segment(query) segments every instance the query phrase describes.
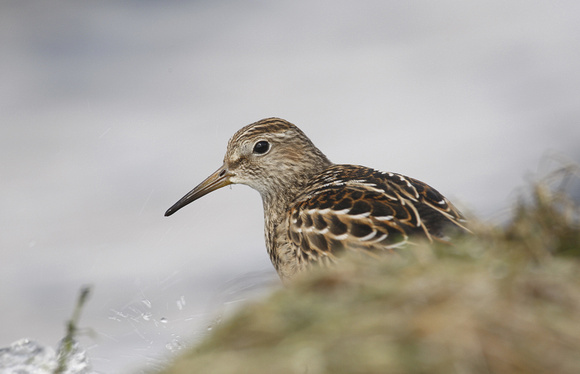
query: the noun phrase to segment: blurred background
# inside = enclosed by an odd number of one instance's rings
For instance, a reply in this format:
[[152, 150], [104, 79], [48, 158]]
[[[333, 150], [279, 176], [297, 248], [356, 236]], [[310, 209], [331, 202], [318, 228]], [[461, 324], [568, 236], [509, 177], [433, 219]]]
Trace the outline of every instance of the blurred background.
[[0, 281], [0, 348], [25, 337], [56, 347], [81, 285], [93, 285], [93, 293], [80, 322], [87, 329], [80, 342], [87, 348], [95, 371], [111, 373], [160, 367], [166, 359], [205, 335], [225, 306], [236, 304], [250, 289], [278, 282], [264, 247], [262, 206], [258, 193], [242, 185], [216, 191], [166, 219], [165, 210], [221, 165], [227, 141], [236, 130], [263, 117], [280, 116], [298, 125], [333, 162], [360, 164], [408, 175], [429, 183], [466, 211], [484, 220], [499, 222], [507, 216], [512, 202], [527, 181], [551, 169], [550, 157], [580, 161], [580, 26], [578, 1], [369, 1], [63, 1], [5, 0], [0, 3]]

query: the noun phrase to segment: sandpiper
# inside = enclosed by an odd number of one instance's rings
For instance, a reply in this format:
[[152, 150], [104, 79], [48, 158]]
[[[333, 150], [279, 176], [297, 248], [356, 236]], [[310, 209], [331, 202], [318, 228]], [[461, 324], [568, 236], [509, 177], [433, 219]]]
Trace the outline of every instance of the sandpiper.
[[466, 231], [463, 216], [442, 194], [423, 182], [397, 173], [385, 172], [362, 166], [332, 163], [299, 128], [285, 120], [277, 118], [267, 118], [249, 125], [237, 131], [229, 141], [222, 166], [167, 210], [164, 216], [169, 216], [188, 204], [213, 191], [230, 184], [246, 184], [259, 192], [262, 196], [265, 224], [265, 237], [268, 254], [282, 281], [286, 283], [299, 273], [313, 264], [328, 264], [334, 262], [340, 253], [348, 250], [361, 251], [372, 254], [391, 250], [407, 244], [409, 236], [419, 235], [429, 240], [444, 239], [445, 226], [456, 226]]

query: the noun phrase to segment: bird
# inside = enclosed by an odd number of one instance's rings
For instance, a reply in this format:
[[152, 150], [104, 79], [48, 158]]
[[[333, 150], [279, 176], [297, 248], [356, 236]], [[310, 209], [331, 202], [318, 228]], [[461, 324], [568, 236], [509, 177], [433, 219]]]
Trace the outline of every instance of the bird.
[[447, 241], [446, 231], [449, 226], [468, 232], [464, 216], [447, 198], [424, 182], [393, 172], [385, 172], [359, 165], [333, 164], [297, 126], [285, 120], [273, 117], [260, 120], [238, 130], [229, 140], [222, 166], [184, 196], [166, 211], [165, 216], [169, 216], [208, 193], [231, 184], [244, 184], [258, 191], [262, 199], [264, 214], [264, 229], [266, 248], [271, 261], [283, 283], [290, 283], [299, 274], [317, 265], [328, 266], [336, 262], [343, 253], [355, 251], [376, 255], [393, 252], [411, 242], [409, 237], [421, 237], [430, 241]]

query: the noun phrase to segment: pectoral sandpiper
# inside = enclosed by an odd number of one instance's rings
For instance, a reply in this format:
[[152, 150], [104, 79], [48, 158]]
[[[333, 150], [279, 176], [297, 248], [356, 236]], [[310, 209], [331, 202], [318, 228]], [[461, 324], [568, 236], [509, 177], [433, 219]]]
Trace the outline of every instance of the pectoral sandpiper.
[[399, 247], [407, 243], [409, 236], [419, 235], [429, 240], [444, 238], [444, 227], [450, 225], [465, 229], [461, 213], [440, 193], [423, 182], [398, 174], [355, 165], [333, 164], [297, 126], [278, 118], [268, 118], [242, 128], [229, 140], [223, 165], [165, 212], [168, 217], [186, 205], [215, 190], [230, 184], [246, 184], [261, 193], [264, 208], [266, 246], [271, 260], [284, 283], [314, 263], [331, 264], [342, 251], [351, 250], [375, 253]]

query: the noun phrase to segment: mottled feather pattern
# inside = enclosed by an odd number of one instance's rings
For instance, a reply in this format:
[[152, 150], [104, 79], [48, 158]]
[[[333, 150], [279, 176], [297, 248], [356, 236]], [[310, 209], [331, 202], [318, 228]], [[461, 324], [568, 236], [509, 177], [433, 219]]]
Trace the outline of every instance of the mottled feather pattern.
[[298, 196], [288, 215], [288, 235], [294, 244], [299, 255], [309, 260], [314, 260], [320, 256], [331, 257], [346, 248], [370, 251], [379, 251], [392, 249], [407, 243], [409, 235], [421, 234], [428, 239], [442, 236], [442, 228], [446, 223], [460, 225], [464, 218], [439, 192], [420, 181], [399, 174], [382, 172], [366, 167], [351, 165], [334, 165], [312, 179], [308, 189]]

